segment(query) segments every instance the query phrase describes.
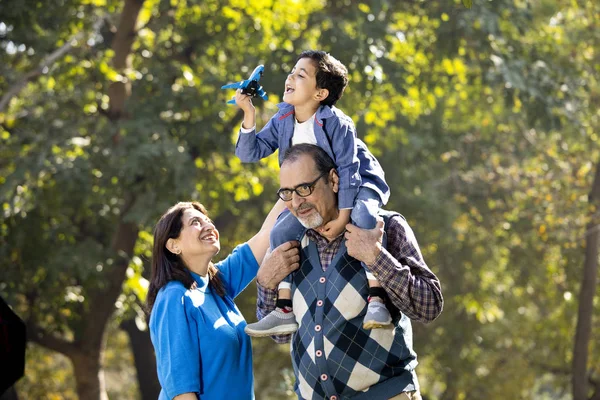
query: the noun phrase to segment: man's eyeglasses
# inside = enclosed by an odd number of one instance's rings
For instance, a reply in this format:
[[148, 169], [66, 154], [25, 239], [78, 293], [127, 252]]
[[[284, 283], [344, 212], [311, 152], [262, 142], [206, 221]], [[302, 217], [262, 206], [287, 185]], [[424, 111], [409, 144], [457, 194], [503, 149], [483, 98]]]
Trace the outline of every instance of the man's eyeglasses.
[[293, 188], [281, 188], [277, 191], [277, 195], [284, 201], [291, 201], [293, 196], [293, 192], [296, 192], [297, 195], [301, 197], [306, 197], [311, 195], [317, 182], [324, 176], [329, 172], [325, 172], [320, 175], [314, 181], [307, 183], [303, 183]]

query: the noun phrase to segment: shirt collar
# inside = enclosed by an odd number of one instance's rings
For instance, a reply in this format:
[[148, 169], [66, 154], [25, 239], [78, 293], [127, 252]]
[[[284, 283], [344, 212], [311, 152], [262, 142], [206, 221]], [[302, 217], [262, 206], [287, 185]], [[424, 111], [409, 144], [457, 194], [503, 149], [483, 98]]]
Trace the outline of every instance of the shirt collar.
[[328, 241], [325, 237], [321, 235], [316, 231], [312, 229], [307, 229], [306, 234], [310, 240], [318, 244], [333, 244], [342, 240], [344, 236], [343, 233], [334, 239], [330, 241]]
[[[331, 106], [327, 106], [321, 105], [318, 109], [316, 113], [316, 118], [319, 120], [325, 119], [334, 116], [333, 109]], [[293, 106], [291, 104], [284, 102], [280, 102], [282, 103], [277, 104], [277, 106], [281, 111], [285, 113], [289, 111], [293, 110]]]
[[208, 272], [204, 277], [194, 272], [190, 271], [190, 273], [192, 276], [197, 285], [197, 288], [202, 289], [208, 286], [209, 280]]

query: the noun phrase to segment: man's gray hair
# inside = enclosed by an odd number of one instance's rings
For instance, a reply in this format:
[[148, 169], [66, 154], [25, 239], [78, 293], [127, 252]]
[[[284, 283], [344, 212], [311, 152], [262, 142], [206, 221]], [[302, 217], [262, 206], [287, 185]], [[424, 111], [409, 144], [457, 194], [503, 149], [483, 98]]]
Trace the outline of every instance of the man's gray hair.
[[[284, 155], [282, 165], [287, 162], [295, 162], [303, 155], [309, 155], [314, 161], [319, 174], [327, 174], [333, 167], [337, 172], [337, 166], [331, 158], [321, 147], [312, 144], [304, 143], [294, 145], [288, 148]], [[328, 174], [325, 178], [328, 183]]]

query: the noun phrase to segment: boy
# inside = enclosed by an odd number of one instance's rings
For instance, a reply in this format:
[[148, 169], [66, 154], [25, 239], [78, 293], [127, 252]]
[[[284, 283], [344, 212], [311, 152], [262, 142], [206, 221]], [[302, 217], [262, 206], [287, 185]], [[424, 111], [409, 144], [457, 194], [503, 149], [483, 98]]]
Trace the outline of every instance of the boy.
[[[295, 66], [286, 79], [283, 103], [278, 105], [279, 110], [259, 133], [255, 134], [255, 110], [250, 97], [242, 94], [240, 90], [236, 93], [236, 103], [245, 113], [236, 148], [236, 155], [244, 162], [255, 162], [271, 154], [278, 148], [280, 165], [287, 148], [298, 143], [310, 143], [322, 147], [336, 163], [340, 182], [338, 197], [339, 217], [316, 230], [330, 240], [342, 234], [350, 220], [360, 228], [371, 229], [375, 228], [378, 209], [389, 200], [389, 188], [384, 179], [384, 172], [376, 159], [368, 150], [363, 142], [357, 138], [353, 122], [348, 116], [334, 106], [341, 97], [348, 82], [346, 66], [324, 51], [304, 51], [298, 58]], [[291, 278], [287, 277], [278, 288], [277, 308], [270, 314], [258, 322], [247, 325], [245, 332], [251, 336], [266, 336], [296, 332], [298, 326], [293, 315], [291, 296]], [[363, 322], [363, 329], [380, 328], [391, 324], [391, 316], [384, 304], [386, 293], [375, 278], [364, 265], [370, 287], [368, 309]], [[286, 210], [280, 216], [271, 234], [270, 244], [272, 249], [289, 240], [298, 240], [308, 227], [303, 227], [299, 221]], [[315, 180], [291, 189], [278, 190], [278, 196], [285, 201], [290, 201], [294, 194], [303, 197], [309, 196], [320, 177]]]

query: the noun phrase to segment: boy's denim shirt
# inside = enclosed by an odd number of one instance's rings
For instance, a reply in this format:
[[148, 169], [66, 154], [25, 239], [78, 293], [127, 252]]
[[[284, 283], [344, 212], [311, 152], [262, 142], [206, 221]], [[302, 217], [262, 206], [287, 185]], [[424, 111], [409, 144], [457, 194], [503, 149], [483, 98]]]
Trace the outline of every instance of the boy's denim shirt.
[[[363, 141], [356, 137], [356, 131], [352, 120], [339, 109], [332, 106], [320, 106], [315, 115], [314, 131], [318, 146], [325, 150], [336, 164], [340, 181], [338, 197], [338, 209], [352, 208], [359, 189], [362, 186], [375, 190], [379, 195], [382, 205], [386, 204], [390, 195], [390, 190], [384, 178], [384, 172], [376, 158], [372, 155]], [[256, 162], [270, 155], [279, 149], [279, 164], [281, 164], [286, 151], [291, 145], [295, 126], [294, 107], [286, 102], [278, 104], [279, 110], [258, 134], [254, 130], [248, 133], [244, 133], [240, 131], [235, 152], [242, 162]]]

